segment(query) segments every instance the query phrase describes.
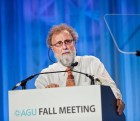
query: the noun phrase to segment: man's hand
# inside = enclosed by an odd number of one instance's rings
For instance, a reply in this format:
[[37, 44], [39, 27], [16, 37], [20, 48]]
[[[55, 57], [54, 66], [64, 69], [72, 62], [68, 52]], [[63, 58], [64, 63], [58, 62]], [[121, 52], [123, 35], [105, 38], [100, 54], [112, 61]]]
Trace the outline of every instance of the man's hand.
[[48, 85], [44, 88], [55, 88], [60, 86], [58, 85], [53, 83]]
[[122, 114], [125, 107], [125, 106], [124, 102], [120, 99], [117, 99], [117, 109], [118, 115], [121, 115]]

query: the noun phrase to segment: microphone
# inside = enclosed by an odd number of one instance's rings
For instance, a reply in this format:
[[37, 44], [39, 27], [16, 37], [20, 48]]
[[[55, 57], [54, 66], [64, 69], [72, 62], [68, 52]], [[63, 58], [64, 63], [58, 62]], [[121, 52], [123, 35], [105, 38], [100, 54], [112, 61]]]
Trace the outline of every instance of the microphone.
[[[57, 71], [53, 72], [48, 72], [38, 73], [30, 76], [18, 83], [11, 89], [14, 90], [18, 87], [21, 86], [22, 86], [22, 89], [26, 89], [26, 83], [30, 80], [34, 78], [34, 77], [39, 75], [42, 74], [47, 74], [56, 73], [69, 72], [67, 71]], [[91, 81], [91, 85], [94, 85], [95, 84], [94, 79], [94, 74], [93, 76], [86, 73], [81, 72], [74, 70], [70, 69], [72, 70], [68, 70], [71, 71], [82, 74], [88, 77], [88, 79], [89, 77]], [[73, 68], [78, 65], [78, 62], [74, 62], [76, 63], [72, 63], [71, 65]], [[96, 81], [98, 81], [97, 79]]]
[[78, 65], [78, 62], [74, 62], [76, 63], [73, 63], [72, 62], [71, 67], [75, 68], [74, 67]]
[[42, 73], [40, 73], [32, 75], [18, 83], [11, 89], [14, 90], [18, 87], [21, 86], [22, 86], [22, 89], [26, 89], [26, 85], [27, 81], [31, 80], [31, 79], [40, 74]]

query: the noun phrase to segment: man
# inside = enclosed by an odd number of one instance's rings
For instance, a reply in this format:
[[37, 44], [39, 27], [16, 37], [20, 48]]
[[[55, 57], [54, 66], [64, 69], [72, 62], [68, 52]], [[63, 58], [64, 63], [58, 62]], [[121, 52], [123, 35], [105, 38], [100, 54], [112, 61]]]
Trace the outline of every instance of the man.
[[[64, 71], [68, 70], [67, 71], [69, 72], [57, 73], [50, 74], [44, 75], [40, 75], [37, 79], [35, 83], [35, 86], [38, 88], [52, 88], [56, 87], [73, 86], [90, 85], [91, 80], [87, 77], [84, 75], [76, 73], [70, 71], [71, 65], [72, 63], [77, 62], [79, 64], [72, 69], [74, 70], [89, 74], [89, 75], [93, 75], [101, 80], [101, 83], [104, 85], [110, 86], [117, 100], [117, 111], [119, 115], [121, 115], [124, 109], [124, 103], [123, 103], [121, 94], [115, 83], [111, 78], [106, 70], [104, 66], [100, 61], [100, 60], [93, 56], [76, 56], [76, 51], [75, 44], [78, 39], [78, 36], [74, 29], [69, 26], [65, 24], [60, 24], [62, 25], [59, 25], [52, 27], [49, 34], [48, 35], [47, 42], [49, 46], [52, 50], [58, 62], [51, 65], [47, 68], [43, 69], [42, 72]], [[97, 84], [98, 84], [98, 82], [94, 82]]]

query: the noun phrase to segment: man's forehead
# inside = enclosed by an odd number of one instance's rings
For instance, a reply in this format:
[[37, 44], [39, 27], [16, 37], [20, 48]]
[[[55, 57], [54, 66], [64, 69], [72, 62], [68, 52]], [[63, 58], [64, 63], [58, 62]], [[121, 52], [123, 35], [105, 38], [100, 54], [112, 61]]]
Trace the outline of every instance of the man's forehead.
[[52, 37], [52, 39], [64, 37], [62, 36], [71, 37], [72, 37], [70, 33], [66, 30], [64, 30], [58, 33], [54, 33]]
[[62, 31], [54, 33], [53, 35], [55, 35], [55, 36], [63, 33], [66, 34], [70, 34], [68, 30], [62, 30]]

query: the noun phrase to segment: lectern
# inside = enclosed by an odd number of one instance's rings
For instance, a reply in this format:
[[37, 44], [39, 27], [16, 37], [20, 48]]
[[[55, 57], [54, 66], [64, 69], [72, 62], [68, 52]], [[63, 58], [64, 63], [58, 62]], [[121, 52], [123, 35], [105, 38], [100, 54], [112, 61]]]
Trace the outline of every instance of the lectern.
[[23, 90], [9, 91], [9, 121], [125, 121], [125, 116], [123, 112], [123, 114], [119, 116], [116, 111], [116, 107], [115, 103], [116, 101], [115, 97], [110, 88], [110, 87], [106, 86], [94, 85], [89, 85], [91, 86], [87, 86], [65, 87], [57, 88], [37, 89]]

